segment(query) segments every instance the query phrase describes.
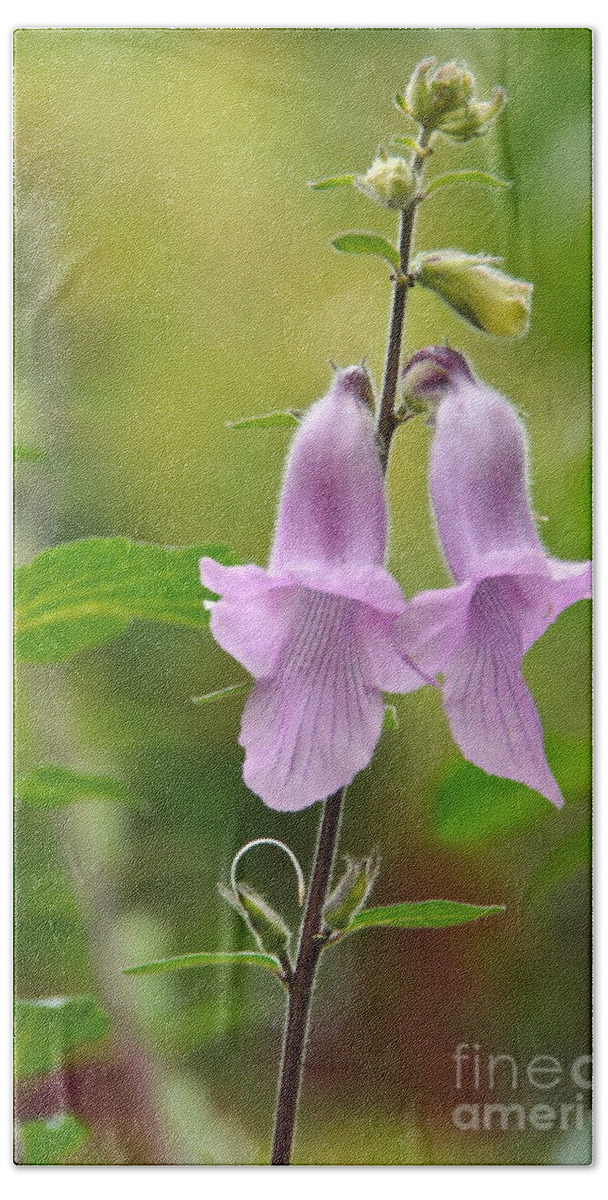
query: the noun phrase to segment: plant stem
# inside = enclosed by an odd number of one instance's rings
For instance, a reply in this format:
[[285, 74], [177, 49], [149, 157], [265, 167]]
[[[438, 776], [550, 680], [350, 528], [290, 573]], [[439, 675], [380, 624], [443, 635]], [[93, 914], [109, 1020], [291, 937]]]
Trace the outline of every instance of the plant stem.
[[[421, 198], [417, 197], [400, 213], [399, 246], [400, 269], [394, 283], [383, 383], [377, 423], [377, 440], [382, 469], [386, 473], [392, 437], [398, 424], [394, 411], [398, 383], [402, 341], [406, 304], [411, 282], [409, 277], [411, 252], [416, 214]], [[412, 167], [416, 179], [419, 184], [426, 155], [422, 153], [415, 156]], [[419, 146], [423, 152], [427, 148], [431, 135], [423, 130], [419, 139]]]
[[323, 931], [323, 909], [330, 880], [337, 842], [343, 801], [346, 788], [335, 793], [325, 801], [294, 971], [289, 990], [288, 1014], [286, 1023], [273, 1140], [271, 1165], [289, 1165], [290, 1161], [304, 1061], [312, 995], [318, 961], [324, 944]]
[[[291, 1156], [304, 1063], [312, 997], [318, 962], [328, 936], [324, 930], [323, 913], [337, 845], [343, 801], [346, 788], [336, 792], [325, 801], [294, 971], [288, 981], [289, 999], [283, 1046], [273, 1138], [271, 1165], [289, 1165]], [[410, 287], [409, 268], [418, 198], [401, 212], [399, 240], [400, 271], [395, 279], [381, 401], [378, 410], [376, 434], [382, 470], [386, 473], [391, 442], [398, 422], [394, 414], [407, 295]], [[419, 184], [426, 155], [421, 152], [413, 161], [414, 173]], [[431, 136], [423, 130], [418, 142], [423, 152], [426, 148]]]

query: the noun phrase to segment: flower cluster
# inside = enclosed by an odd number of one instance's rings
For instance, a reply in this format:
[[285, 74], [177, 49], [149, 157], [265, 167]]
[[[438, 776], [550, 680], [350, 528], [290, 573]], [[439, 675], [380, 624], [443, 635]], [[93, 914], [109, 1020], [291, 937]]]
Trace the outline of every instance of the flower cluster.
[[496, 88], [488, 101], [478, 101], [475, 94], [476, 80], [467, 67], [450, 62], [437, 67], [435, 58], [428, 58], [419, 64], [412, 75], [406, 91], [404, 107], [420, 125], [428, 130], [440, 132], [454, 140], [463, 142], [486, 133], [504, 108], [506, 100], [503, 88]]
[[560, 806], [562, 796], [546, 760], [539, 714], [521, 672], [522, 657], [565, 607], [591, 594], [590, 564], [554, 560], [542, 546], [530, 507], [524, 430], [513, 408], [503, 397], [476, 379], [462, 356], [444, 347], [432, 347], [415, 354], [406, 373], [406, 392], [435, 425], [430, 467], [430, 490], [439, 538], [455, 584], [449, 588], [423, 592], [407, 602], [397, 582], [386, 570], [387, 518], [384, 483], [375, 443], [370, 379], [362, 366], [339, 371], [328, 394], [309, 409], [295, 436], [287, 464], [269, 569], [252, 566], [225, 567], [206, 557], [201, 564], [202, 582], [221, 597], [213, 606], [210, 626], [217, 641], [253, 675], [255, 681], [244, 710], [240, 740], [246, 751], [243, 779], [270, 807], [297, 811], [348, 784], [370, 761], [383, 724], [383, 692], [410, 692], [441, 678], [443, 704], [455, 740], [467, 758], [489, 772], [527, 784]]

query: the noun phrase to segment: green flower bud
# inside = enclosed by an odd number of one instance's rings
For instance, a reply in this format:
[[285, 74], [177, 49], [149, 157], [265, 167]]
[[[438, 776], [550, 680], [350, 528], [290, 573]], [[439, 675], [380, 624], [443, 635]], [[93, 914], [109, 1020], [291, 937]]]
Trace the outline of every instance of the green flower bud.
[[466, 141], [487, 131], [504, 107], [506, 98], [502, 88], [495, 89], [490, 101], [480, 102], [475, 97], [476, 79], [467, 67], [453, 62], [447, 63], [435, 69], [436, 60], [431, 58], [423, 61], [415, 68], [405, 93], [406, 106], [411, 114], [428, 132], [439, 131], [458, 141]]
[[469, 322], [482, 331], [501, 337], [516, 337], [526, 332], [529, 324], [533, 285], [508, 276], [494, 265], [497, 260], [481, 255], [471, 255], [455, 250], [443, 250], [419, 255], [412, 269], [416, 282], [432, 290]]
[[506, 104], [506, 97], [502, 88], [496, 88], [491, 99], [485, 102], [473, 102], [460, 110], [452, 113], [444, 119], [440, 127], [442, 132], [456, 141], [463, 142], [485, 134], [503, 110]]
[[359, 190], [376, 203], [391, 209], [405, 209], [416, 195], [416, 181], [410, 164], [404, 157], [378, 155], [364, 176], [355, 176], [354, 181]]
[[224, 899], [243, 917], [260, 949], [281, 958], [287, 956], [291, 934], [282, 917], [259, 895], [246, 883], [237, 883], [235, 892], [219, 884], [219, 890]]
[[328, 898], [324, 910], [324, 922], [333, 930], [344, 930], [363, 907], [372, 889], [380, 867], [378, 854], [374, 853], [361, 862], [346, 856], [346, 871]]

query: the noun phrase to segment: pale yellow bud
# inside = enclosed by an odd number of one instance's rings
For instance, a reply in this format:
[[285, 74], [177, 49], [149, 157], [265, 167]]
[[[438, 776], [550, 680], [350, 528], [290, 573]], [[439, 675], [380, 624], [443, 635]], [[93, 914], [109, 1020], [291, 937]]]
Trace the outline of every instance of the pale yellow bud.
[[481, 255], [471, 255], [455, 250], [443, 250], [420, 255], [412, 267], [416, 282], [432, 290], [469, 322], [482, 331], [501, 337], [516, 337], [526, 332], [529, 324], [533, 286], [509, 276], [495, 266], [495, 260]]
[[355, 184], [368, 198], [385, 207], [392, 209], [404, 209], [411, 202], [416, 192], [416, 181], [410, 164], [405, 158], [397, 156], [385, 157], [378, 155], [364, 176], [355, 176]]
[[485, 102], [472, 102], [460, 109], [447, 115], [438, 128], [453, 140], [463, 142], [479, 136], [483, 136], [491, 127], [506, 105], [506, 97], [503, 89], [497, 88], [493, 93], [491, 99]]
[[466, 66], [450, 62], [435, 68], [436, 60], [432, 58], [423, 61], [415, 68], [405, 93], [406, 106], [413, 117], [429, 132], [439, 131], [459, 142], [486, 133], [504, 107], [506, 100], [504, 92], [500, 88], [495, 90], [490, 100], [481, 103], [475, 98], [476, 84], [475, 77]]

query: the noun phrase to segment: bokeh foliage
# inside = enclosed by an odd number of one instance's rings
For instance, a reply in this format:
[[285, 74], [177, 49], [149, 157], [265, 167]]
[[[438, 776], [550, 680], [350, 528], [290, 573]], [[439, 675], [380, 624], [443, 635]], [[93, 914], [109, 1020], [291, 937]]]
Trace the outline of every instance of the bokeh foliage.
[[[445, 188], [422, 208], [417, 251], [443, 245], [504, 255], [506, 270], [535, 284], [532, 328], [526, 339], [504, 344], [470, 330], [422, 288], [412, 295], [406, 338], [409, 349], [447, 339], [471, 357], [479, 373], [518, 404], [529, 429], [534, 497], [547, 547], [560, 557], [584, 558], [590, 542], [590, 33], [584, 30], [20, 30], [16, 35], [16, 330], [18, 559], [27, 564], [42, 548], [74, 539], [117, 538], [182, 547], [224, 542], [244, 561], [266, 561], [289, 427], [228, 428], [226, 422], [306, 406], [328, 387], [328, 358], [344, 364], [366, 358], [380, 379], [389, 301], [382, 261], [334, 253], [329, 241], [349, 229], [369, 229], [393, 241], [395, 220], [346, 187], [315, 194], [306, 181], [366, 168], [381, 141], [407, 131], [391, 100], [422, 56], [464, 57], [478, 76], [481, 95], [502, 83], [511, 101], [493, 133], [461, 149], [442, 143], [436, 169], [481, 168], [514, 182], [508, 191]], [[135, 979], [122, 976], [122, 966], [201, 949], [249, 949], [246, 932], [216, 894], [236, 850], [250, 836], [285, 838], [307, 864], [318, 816], [315, 809], [295, 817], [271, 812], [242, 785], [237, 735], [241, 700], [237, 692], [218, 705], [193, 705], [192, 698], [243, 680], [243, 673], [211, 641], [207, 630], [134, 621], [112, 642], [83, 649], [61, 665], [41, 662], [19, 668], [17, 703], [19, 772], [25, 778], [44, 764], [118, 783], [137, 805], [84, 790], [54, 812], [23, 797], [17, 824], [17, 983], [20, 997], [96, 995], [113, 1020], [113, 1033], [94, 1059], [70, 1064], [75, 1161], [263, 1162], [267, 1157], [282, 1015], [282, 995], [266, 974], [231, 966]], [[371, 933], [337, 948], [319, 986], [297, 1156], [312, 1162], [554, 1162], [585, 1159], [586, 1147], [562, 1134], [464, 1135], [452, 1127], [455, 1043], [469, 1041], [525, 1062], [540, 1052], [568, 1062], [587, 1051], [589, 1036], [589, 613], [583, 604], [564, 614], [528, 655], [526, 671], [538, 701], [567, 808], [559, 815], [527, 790], [500, 784], [461, 764], [433, 693], [396, 698], [401, 726], [385, 733], [376, 760], [351, 788], [343, 831], [343, 849], [364, 854], [378, 845], [384, 863], [375, 903], [447, 895], [477, 904], [506, 903], [506, 917], [460, 929]], [[448, 581], [435, 541], [425, 485], [430, 432], [415, 420], [397, 438], [390, 468], [391, 568], [408, 593]], [[297, 915], [289, 869], [267, 848], [248, 867], [253, 882], [294, 921]], [[55, 1154], [47, 1131], [34, 1128], [34, 1155]], [[25, 1116], [50, 1116], [35, 1094]], [[91, 1134], [78, 1150], [78, 1134], [82, 1117]]]

